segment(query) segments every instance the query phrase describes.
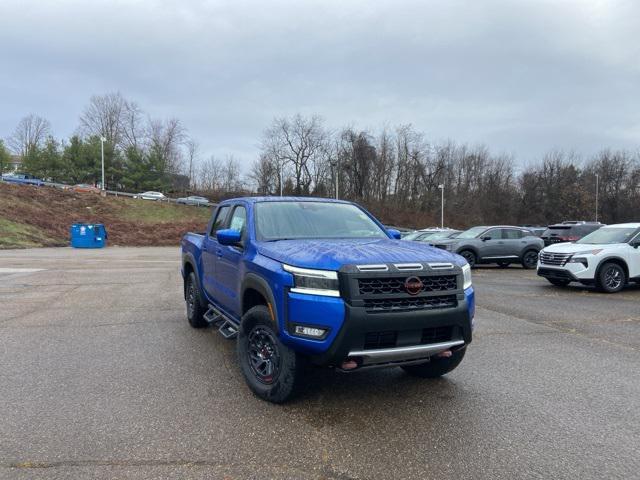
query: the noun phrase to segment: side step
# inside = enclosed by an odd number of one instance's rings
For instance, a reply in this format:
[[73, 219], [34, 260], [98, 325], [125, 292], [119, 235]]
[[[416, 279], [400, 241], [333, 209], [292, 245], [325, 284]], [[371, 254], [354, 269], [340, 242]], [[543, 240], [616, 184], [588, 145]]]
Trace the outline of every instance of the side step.
[[237, 335], [237, 325], [223, 313], [218, 309], [212, 305], [209, 305], [209, 310], [204, 314], [204, 318], [210, 326], [218, 327], [219, 332], [224, 338], [229, 339], [235, 338]]

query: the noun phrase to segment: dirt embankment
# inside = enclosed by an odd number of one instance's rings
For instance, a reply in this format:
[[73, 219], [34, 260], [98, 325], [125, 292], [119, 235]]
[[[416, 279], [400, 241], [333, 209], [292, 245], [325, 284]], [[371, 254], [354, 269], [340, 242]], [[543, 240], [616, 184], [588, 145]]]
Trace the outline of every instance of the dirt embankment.
[[0, 248], [13, 248], [43, 246], [64, 246], [69, 244], [69, 226], [76, 222], [99, 223], [105, 224], [108, 234], [109, 245], [132, 246], [163, 246], [178, 245], [181, 237], [186, 231], [204, 231], [210, 214], [210, 208], [186, 206], [119, 197], [101, 197], [95, 194], [64, 191], [51, 187], [38, 187], [4, 184], [0, 183]]

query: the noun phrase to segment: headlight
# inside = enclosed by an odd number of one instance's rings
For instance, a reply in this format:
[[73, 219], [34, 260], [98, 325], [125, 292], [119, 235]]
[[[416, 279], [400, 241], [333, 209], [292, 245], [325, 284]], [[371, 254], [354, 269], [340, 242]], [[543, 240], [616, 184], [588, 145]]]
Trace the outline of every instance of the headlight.
[[463, 290], [465, 290], [473, 285], [472, 284], [471, 268], [468, 263], [462, 267], [463, 277]]
[[340, 296], [337, 272], [325, 270], [314, 270], [295, 267], [284, 264], [282, 266], [284, 270], [292, 274], [294, 278], [294, 286], [291, 291], [297, 293], [309, 294], [336, 297]]
[[583, 257], [578, 257], [572, 256], [568, 261], [568, 263], [580, 263], [586, 268], [588, 268], [588, 262], [587, 258]]
[[576, 252], [572, 254], [575, 258], [576, 255], [596, 255], [603, 251], [603, 249], [596, 249], [592, 250], [588, 250], [584, 251]]

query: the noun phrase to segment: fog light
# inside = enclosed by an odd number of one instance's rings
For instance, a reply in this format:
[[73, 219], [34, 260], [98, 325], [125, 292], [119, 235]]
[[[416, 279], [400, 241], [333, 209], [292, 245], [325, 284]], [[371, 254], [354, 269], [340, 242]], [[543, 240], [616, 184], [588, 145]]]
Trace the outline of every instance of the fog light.
[[326, 331], [325, 329], [309, 327], [298, 325], [295, 328], [295, 334], [318, 338], [324, 336]]

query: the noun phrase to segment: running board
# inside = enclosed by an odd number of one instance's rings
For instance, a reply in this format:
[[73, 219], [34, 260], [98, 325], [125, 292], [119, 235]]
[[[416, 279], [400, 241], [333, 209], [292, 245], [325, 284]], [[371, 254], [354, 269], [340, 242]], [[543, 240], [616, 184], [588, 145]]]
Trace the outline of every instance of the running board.
[[210, 326], [218, 327], [219, 332], [225, 339], [233, 339], [237, 334], [237, 325], [235, 323], [216, 307], [210, 304], [209, 308], [203, 317]]

